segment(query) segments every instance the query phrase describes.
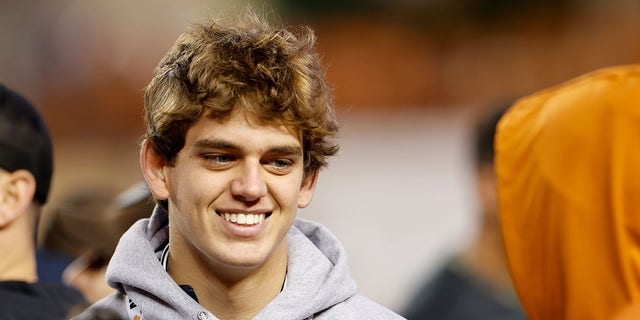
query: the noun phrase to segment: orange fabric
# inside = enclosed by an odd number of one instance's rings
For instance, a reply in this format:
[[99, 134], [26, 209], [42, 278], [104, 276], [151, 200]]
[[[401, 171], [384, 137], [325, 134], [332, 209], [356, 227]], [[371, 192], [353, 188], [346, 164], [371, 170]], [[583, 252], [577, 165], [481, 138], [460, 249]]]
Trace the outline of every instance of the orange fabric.
[[496, 165], [501, 221], [507, 254], [514, 284], [529, 319], [613, 319], [617, 315], [634, 313], [640, 320], [640, 308], [629, 308], [635, 303], [640, 303], [640, 64], [599, 70], [517, 101], [499, 122], [496, 138]]

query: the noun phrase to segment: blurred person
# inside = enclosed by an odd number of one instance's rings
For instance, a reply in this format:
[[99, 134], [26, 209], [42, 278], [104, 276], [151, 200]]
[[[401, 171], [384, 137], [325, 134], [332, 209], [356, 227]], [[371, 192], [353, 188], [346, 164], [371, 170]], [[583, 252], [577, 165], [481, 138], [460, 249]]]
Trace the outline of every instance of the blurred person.
[[[144, 181], [140, 181], [116, 196], [110, 196], [109, 188], [85, 188], [69, 196], [52, 215], [49, 225], [42, 232], [46, 234], [41, 245], [48, 251], [76, 257], [64, 269], [62, 275], [62, 282], [78, 289], [89, 303], [76, 305], [69, 314], [71, 318], [81, 313], [92, 304], [116, 291], [107, 284], [105, 278], [107, 266], [112, 256], [119, 239], [126, 230], [137, 220], [149, 217], [154, 205], [152, 196]], [[110, 310], [95, 309], [87, 316], [91, 319], [119, 319], [118, 314]]]
[[77, 258], [96, 248], [105, 248], [105, 233], [107, 229], [103, 220], [108, 207], [115, 196], [116, 192], [114, 187], [101, 183], [94, 183], [88, 184], [86, 182], [77, 184], [57, 201], [46, 208], [39, 223], [38, 249], [36, 254], [38, 265], [38, 276], [41, 281], [63, 283], [62, 275], [65, 269]]
[[104, 226], [107, 214], [112, 208], [112, 203], [117, 194], [115, 187], [105, 184], [97, 183], [79, 183], [62, 196], [56, 203], [49, 207], [41, 222], [39, 240], [40, 249], [49, 252], [74, 258], [84, 254], [88, 251], [98, 247], [102, 249], [108, 247], [104, 238], [108, 228]]
[[137, 220], [148, 217], [154, 206], [153, 199], [144, 181], [140, 181], [121, 193], [114, 196], [111, 188], [103, 187], [85, 187], [71, 194], [50, 214], [49, 223], [42, 229], [43, 237], [41, 246], [48, 251], [74, 257], [62, 272], [62, 281], [80, 290], [89, 303], [93, 303], [111, 294], [115, 290], [106, 284], [105, 276], [107, 265], [122, 234]]
[[474, 151], [476, 188], [480, 205], [480, 224], [475, 237], [469, 247], [447, 259], [441, 268], [422, 285], [405, 309], [403, 315], [409, 319], [439, 319], [443, 320], [490, 319], [525, 319], [510, 281], [506, 261], [498, 216], [495, 174], [493, 165], [494, 155], [494, 137], [498, 121], [509, 105], [500, 105], [478, 119], [474, 129]]
[[505, 115], [499, 123], [496, 142], [496, 166], [500, 215], [508, 261], [515, 287], [529, 319], [640, 319], [640, 236], [640, 73], [640, 64], [601, 69], [520, 99]]
[[94, 303], [112, 293], [114, 289], [108, 286], [105, 277], [108, 264], [114, 252], [119, 239], [137, 220], [144, 218], [148, 218], [154, 206], [152, 197], [146, 183], [142, 181], [132, 186], [117, 196], [107, 208], [100, 215], [83, 227], [93, 232], [91, 237], [87, 241], [87, 247], [82, 255], [78, 257], [64, 270], [63, 277], [64, 282], [77, 288], [81, 291], [89, 303]]
[[298, 209], [306, 207], [311, 200], [320, 170], [339, 147], [332, 141], [338, 130], [330, 90], [325, 82], [323, 69], [314, 48], [315, 36], [310, 28], [272, 28], [250, 9], [231, 23], [217, 21], [195, 26], [181, 36], [158, 65], [145, 93], [145, 116], [147, 129], [140, 153], [142, 172], [157, 203], [151, 218], [138, 221], [122, 237], [107, 270], [107, 282], [118, 291], [91, 307], [117, 311], [124, 319], [402, 319], [388, 309], [357, 294], [355, 281], [350, 277], [344, 250], [334, 236], [322, 225], [295, 217]]
[[38, 282], [36, 256], [36, 242], [38, 223], [42, 207], [47, 201], [52, 176], [53, 164], [52, 145], [46, 125], [34, 106], [19, 94], [0, 84], [0, 276], [0, 319], [64, 319], [72, 306], [85, 302], [82, 296], [76, 289], [60, 284], [50, 284]]

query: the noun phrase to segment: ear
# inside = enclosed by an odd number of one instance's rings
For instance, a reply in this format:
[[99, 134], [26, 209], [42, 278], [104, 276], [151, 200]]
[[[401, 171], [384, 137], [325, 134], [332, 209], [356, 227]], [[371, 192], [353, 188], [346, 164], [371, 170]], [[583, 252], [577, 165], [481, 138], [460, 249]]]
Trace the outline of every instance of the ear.
[[6, 227], [28, 212], [29, 207], [32, 203], [36, 187], [36, 182], [34, 177], [28, 170], [20, 169], [11, 173], [3, 172], [0, 177], [0, 228]]
[[165, 173], [166, 162], [155, 150], [151, 145], [150, 141], [147, 138], [142, 145], [140, 155], [140, 162], [143, 175], [151, 191], [156, 198], [160, 200], [166, 200], [169, 196], [167, 180]]
[[305, 177], [302, 182], [300, 191], [298, 197], [298, 208], [304, 208], [308, 206], [312, 199], [313, 195], [316, 185], [318, 177], [319, 170], [317, 170]]

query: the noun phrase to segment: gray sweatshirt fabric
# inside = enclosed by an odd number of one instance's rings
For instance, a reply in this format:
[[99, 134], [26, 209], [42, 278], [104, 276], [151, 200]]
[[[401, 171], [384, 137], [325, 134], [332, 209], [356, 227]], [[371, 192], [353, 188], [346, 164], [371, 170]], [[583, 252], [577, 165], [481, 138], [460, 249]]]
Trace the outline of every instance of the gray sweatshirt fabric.
[[[356, 284], [349, 274], [345, 251], [335, 237], [324, 226], [298, 217], [288, 233], [289, 256], [286, 287], [253, 319], [301, 320], [306, 319], [370, 319], [374, 320], [399, 319], [403, 318], [384, 307], [358, 294]], [[157, 207], [150, 219], [144, 219], [137, 222], [123, 235], [108, 267], [106, 278], [108, 283], [118, 291], [95, 304], [75, 319], [92, 319], [93, 315], [103, 312], [116, 312], [120, 319], [150, 320], [163, 319], [170, 320], [177, 319], [211, 320], [219, 319], [199, 304], [173, 281], [160, 262], [160, 256], [168, 240], [168, 217], [166, 211]]]

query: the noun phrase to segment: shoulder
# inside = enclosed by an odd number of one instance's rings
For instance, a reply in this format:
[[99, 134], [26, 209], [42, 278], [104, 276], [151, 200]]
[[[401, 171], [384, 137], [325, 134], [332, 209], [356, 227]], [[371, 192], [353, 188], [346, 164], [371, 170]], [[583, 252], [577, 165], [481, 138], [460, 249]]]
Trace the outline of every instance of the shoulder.
[[56, 284], [28, 283], [20, 281], [2, 281], [0, 284], [0, 307], [1, 313], [0, 318], [4, 319], [3, 315], [8, 316], [13, 319], [40, 319], [49, 318], [53, 319], [66, 317], [75, 307], [84, 307], [86, 303], [80, 292], [70, 287]]
[[337, 319], [345, 320], [350, 319], [388, 320], [403, 319], [404, 318], [385, 307], [367, 298], [360, 295], [355, 295], [341, 303], [337, 304], [323, 312], [317, 315], [314, 319], [322, 320]]

